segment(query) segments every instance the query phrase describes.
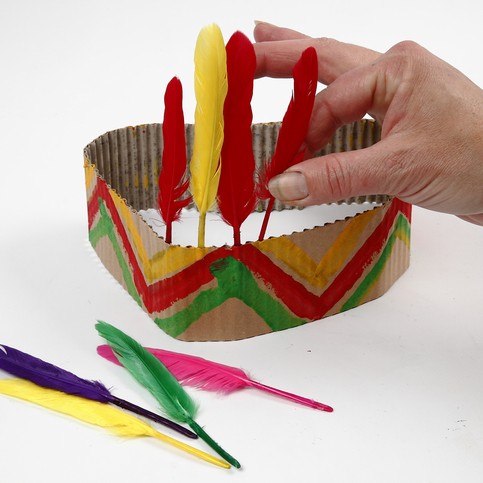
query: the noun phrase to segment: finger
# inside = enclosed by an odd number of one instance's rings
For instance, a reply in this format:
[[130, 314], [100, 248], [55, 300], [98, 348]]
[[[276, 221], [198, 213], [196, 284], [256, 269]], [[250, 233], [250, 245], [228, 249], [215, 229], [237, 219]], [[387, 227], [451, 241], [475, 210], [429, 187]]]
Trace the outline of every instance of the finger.
[[280, 201], [298, 206], [306, 206], [334, 202], [357, 196], [380, 194], [398, 195], [394, 189], [403, 174], [399, 172], [390, 173], [391, 169], [387, 161], [392, 150], [390, 141], [382, 141], [372, 146], [364, 149], [332, 154], [307, 160], [290, 168], [285, 172], [271, 179], [269, 185], [270, 193]]
[[386, 62], [381, 61], [351, 70], [337, 79], [329, 86], [317, 94], [306, 139], [307, 146], [313, 152], [317, 151], [327, 143], [338, 128], [345, 124], [359, 120], [369, 113], [379, 120], [383, 120], [387, 110], [398, 88], [399, 82], [397, 76], [392, 77], [388, 70]]
[[472, 215], [459, 215], [459, 219], [460, 218], [465, 221], [478, 225], [483, 226], [483, 212], [482, 214]]
[[257, 21], [254, 30], [254, 37], [257, 42], [274, 41], [287, 40], [291, 40], [305, 38], [311, 38], [304, 34], [291, 29], [279, 27], [275, 25], [265, 22], [261, 22]]
[[354, 45], [341, 42], [328, 38], [312, 38], [293, 30], [282, 28], [266, 23], [258, 23], [255, 28], [254, 34], [257, 41], [254, 46], [257, 57], [257, 66], [255, 74], [257, 78], [265, 76], [283, 78], [291, 77], [293, 67], [305, 49], [312, 46], [316, 49], [319, 63], [319, 80], [327, 85], [334, 81], [339, 76], [352, 69], [376, 60], [381, 54], [372, 50]]

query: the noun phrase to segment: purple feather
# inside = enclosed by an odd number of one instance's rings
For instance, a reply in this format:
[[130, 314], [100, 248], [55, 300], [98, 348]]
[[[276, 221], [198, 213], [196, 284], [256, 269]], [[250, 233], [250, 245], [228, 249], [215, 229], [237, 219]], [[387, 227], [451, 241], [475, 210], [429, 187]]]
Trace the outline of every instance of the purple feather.
[[191, 438], [197, 438], [196, 434], [174, 422], [113, 395], [101, 382], [83, 379], [68, 371], [16, 349], [0, 344], [0, 369], [17, 377], [28, 380], [40, 386], [103, 403], [111, 403], [169, 427]]
[[0, 369], [1, 369], [17, 377], [31, 381], [40, 386], [61, 391], [68, 394], [74, 395], [104, 403], [111, 402], [112, 396], [108, 390], [101, 382], [87, 380], [80, 378], [72, 373], [44, 361], [40, 359], [10, 347], [2, 345], [0, 352]]

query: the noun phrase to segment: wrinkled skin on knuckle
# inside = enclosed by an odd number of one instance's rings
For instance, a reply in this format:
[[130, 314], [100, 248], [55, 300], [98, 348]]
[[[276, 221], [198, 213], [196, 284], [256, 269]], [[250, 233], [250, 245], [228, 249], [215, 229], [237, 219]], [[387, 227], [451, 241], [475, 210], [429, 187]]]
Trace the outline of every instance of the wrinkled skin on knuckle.
[[351, 191], [351, 186], [350, 175], [340, 157], [336, 154], [332, 154], [327, 160], [322, 159], [322, 168], [316, 174], [315, 179], [319, 192], [322, 186], [324, 190], [323, 197], [333, 201], [344, 199], [346, 193]]

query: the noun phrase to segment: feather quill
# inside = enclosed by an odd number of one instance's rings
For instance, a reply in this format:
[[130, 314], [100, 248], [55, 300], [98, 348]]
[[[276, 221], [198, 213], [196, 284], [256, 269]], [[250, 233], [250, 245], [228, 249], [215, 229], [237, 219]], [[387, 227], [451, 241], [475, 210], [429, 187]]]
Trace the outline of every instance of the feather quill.
[[164, 98], [165, 107], [163, 125], [163, 151], [161, 168], [158, 181], [159, 188], [158, 195], [158, 204], [161, 215], [166, 225], [165, 242], [172, 243], [172, 223], [178, 220], [182, 209], [190, 203], [191, 197], [184, 196], [189, 185], [189, 179], [187, 175], [187, 163], [184, 119], [182, 105], [182, 84], [178, 78], [174, 77], [167, 85]]
[[115, 396], [99, 381], [93, 381], [81, 378], [66, 370], [21, 351], [4, 345], [0, 345], [0, 369], [14, 376], [25, 379], [45, 388], [53, 389], [106, 404], [111, 403], [171, 428], [188, 437], [197, 438], [196, 434], [172, 421]]
[[139, 419], [118, 409], [100, 402], [83, 398], [52, 389], [44, 388], [26, 380], [18, 379], [2, 379], [0, 383], [0, 393], [12, 397], [24, 400], [75, 418], [84, 422], [104, 428], [119, 436], [128, 437], [153, 437], [220, 467], [229, 468], [229, 464], [200, 450], [161, 433]]
[[194, 81], [196, 101], [193, 154], [190, 162], [191, 182], [191, 194], [200, 214], [198, 234], [198, 247], [204, 247], [205, 239], [205, 226], [206, 214], [215, 202], [219, 183], [221, 168], [220, 157], [224, 134], [223, 113], [223, 108], [227, 90], [227, 79], [226, 52], [221, 31], [216, 24], [211, 24], [201, 30], [198, 36], [194, 55], [195, 69], [195, 77]]
[[215, 442], [194, 419], [196, 415], [197, 408], [196, 404], [171, 373], [155, 356], [146, 350], [136, 341], [118, 329], [105, 322], [98, 321], [96, 328], [99, 333], [107, 342], [120, 362], [140, 384], [147, 388], [159, 403], [169, 417], [188, 424], [198, 436], [228, 462], [239, 469], [241, 464]]
[[317, 54], [313, 47], [309, 47], [303, 53], [293, 69], [294, 88], [293, 95], [283, 119], [273, 157], [264, 167], [261, 172], [258, 187], [259, 198], [269, 200], [259, 237], [260, 242], [264, 238], [274, 200], [268, 189], [268, 183], [272, 177], [280, 174], [290, 167], [303, 159], [303, 154], [302, 146], [307, 132], [314, 103], [318, 74]]
[[256, 55], [251, 41], [241, 32], [235, 32], [231, 37], [226, 46], [228, 90], [224, 105], [224, 139], [221, 154], [222, 167], [217, 197], [218, 207], [224, 221], [233, 227], [234, 245], [241, 245], [240, 228], [242, 224], [255, 207], [256, 199], [254, 178], [255, 162], [252, 145], [252, 133], [251, 129], [252, 117], [251, 103], [253, 92], [253, 86], [256, 63]]
[[[328, 412], [332, 412], [333, 408], [325, 404], [260, 383], [250, 378], [248, 374], [240, 369], [204, 359], [200, 357], [154, 348], [145, 348], [161, 361], [182, 384], [206, 390], [219, 392], [227, 394], [240, 389], [251, 387], [285, 398], [302, 405]], [[111, 348], [106, 345], [102, 345], [97, 348], [97, 353], [109, 361], [119, 364]]]

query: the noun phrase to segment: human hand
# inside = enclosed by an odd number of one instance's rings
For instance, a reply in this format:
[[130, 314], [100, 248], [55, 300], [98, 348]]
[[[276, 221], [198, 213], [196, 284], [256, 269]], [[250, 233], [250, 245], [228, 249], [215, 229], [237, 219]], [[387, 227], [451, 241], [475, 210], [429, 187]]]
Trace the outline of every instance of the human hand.
[[274, 197], [286, 203], [302, 206], [332, 202], [351, 197], [372, 194], [389, 194], [416, 205], [437, 211], [455, 214], [468, 221], [483, 225], [483, 91], [459, 71], [413, 42], [399, 43], [383, 54], [371, 50], [325, 38], [315, 39], [294, 31], [265, 23], [257, 23], [254, 31], [257, 60], [256, 77], [290, 77], [293, 66], [307, 46], [315, 46], [319, 61], [319, 81], [328, 86], [317, 95], [305, 144], [312, 153], [323, 147], [341, 125], [361, 119], [367, 112], [382, 123], [381, 142], [365, 149], [327, 155], [306, 160], [269, 181], [269, 189]]

